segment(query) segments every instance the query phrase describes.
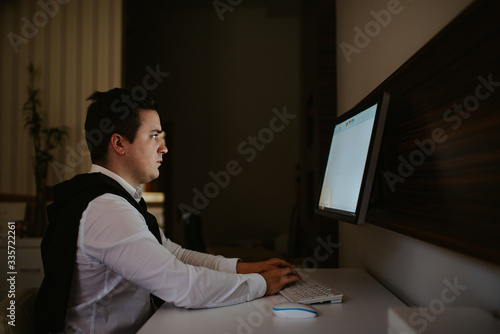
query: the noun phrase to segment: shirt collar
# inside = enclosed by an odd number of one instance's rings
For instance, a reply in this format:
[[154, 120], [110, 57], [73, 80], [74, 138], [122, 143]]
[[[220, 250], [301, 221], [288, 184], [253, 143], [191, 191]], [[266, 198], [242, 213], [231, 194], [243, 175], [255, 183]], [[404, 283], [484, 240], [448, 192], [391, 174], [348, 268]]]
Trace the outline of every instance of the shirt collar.
[[90, 173], [101, 173], [111, 178], [119, 183], [138, 203], [141, 200], [142, 196], [142, 189], [139, 187], [135, 188], [117, 174], [104, 167], [100, 166], [101, 165], [92, 164], [91, 166]]

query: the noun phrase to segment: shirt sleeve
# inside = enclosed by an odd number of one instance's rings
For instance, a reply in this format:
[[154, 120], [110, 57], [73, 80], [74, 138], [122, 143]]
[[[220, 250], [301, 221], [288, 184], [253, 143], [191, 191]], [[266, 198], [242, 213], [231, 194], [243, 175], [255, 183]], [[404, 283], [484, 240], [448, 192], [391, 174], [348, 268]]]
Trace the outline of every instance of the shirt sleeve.
[[162, 240], [163, 246], [167, 249], [182, 262], [196, 266], [200, 266], [219, 271], [230, 273], [236, 273], [236, 266], [239, 259], [235, 258], [226, 258], [222, 256], [217, 256], [213, 255], [190, 250], [182, 248], [181, 246], [173, 242], [169, 239], [166, 239], [162, 231], [160, 231], [162, 236]]
[[126, 279], [147, 290], [166, 301], [174, 303], [177, 307], [194, 308], [219, 307], [244, 302], [263, 296], [266, 290], [266, 282], [260, 274], [239, 275], [235, 273], [236, 259], [224, 259], [220, 257], [186, 250], [164, 238], [163, 245], [159, 244], [148, 228], [142, 215], [124, 199], [117, 195], [105, 194], [90, 202], [82, 216], [80, 230], [84, 232], [80, 247], [85, 256], [95, 259]]

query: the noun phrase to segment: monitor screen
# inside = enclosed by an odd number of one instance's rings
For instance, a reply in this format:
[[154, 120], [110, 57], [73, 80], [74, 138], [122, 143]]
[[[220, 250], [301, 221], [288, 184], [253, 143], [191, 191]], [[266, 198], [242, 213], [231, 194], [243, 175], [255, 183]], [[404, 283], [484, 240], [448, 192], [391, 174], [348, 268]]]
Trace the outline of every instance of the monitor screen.
[[376, 167], [389, 100], [389, 93], [383, 93], [376, 99], [362, 102], [336, 119], [328, 157], [323, 179], [320, 188], [320, 192], [315, 212], [343, 221], [358, 224], [363, 223], [366, 217]]

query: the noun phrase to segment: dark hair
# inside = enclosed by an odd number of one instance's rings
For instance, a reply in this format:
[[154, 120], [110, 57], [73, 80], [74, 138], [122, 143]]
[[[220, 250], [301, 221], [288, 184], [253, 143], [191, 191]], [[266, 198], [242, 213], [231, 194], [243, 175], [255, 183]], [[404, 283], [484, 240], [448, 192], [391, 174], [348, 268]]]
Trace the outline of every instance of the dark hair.
[[119, 88], [115, 88], [105, 92], [95, 92], [86, 99], [92, 101], [88, 108], [85, 124], [85, 134], [88, 147], [91, 155], [91, 159], [93, 163], [101, 162], [105, 161], [109, 142], [113, 133], [117, 133], [125, 137], [132, 143], [141, 124], [139, 114], [139, 110], [157, 110], [158, 108], [156, 101], [146, 95], [136, 96], [128, 90]]

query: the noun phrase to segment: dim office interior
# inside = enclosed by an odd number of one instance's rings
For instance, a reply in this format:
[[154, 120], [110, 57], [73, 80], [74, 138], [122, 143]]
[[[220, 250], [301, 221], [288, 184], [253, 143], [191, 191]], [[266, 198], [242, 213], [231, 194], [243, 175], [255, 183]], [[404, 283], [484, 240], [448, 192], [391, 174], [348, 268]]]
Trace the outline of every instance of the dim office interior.
[[[10, 221], [25, 221], [16, 237], [18, 266], [26, 265], [25, 279], [19, 270], [17, 288], [36, 286], [44, 274], [37, 259], [41, 234], [34, 232], [35, 185], [32, 138], [24, 127], [23, 105], [27, 98], [28, 65], [31, 61], [39, 72], [35, 80], [46, 125], [66, 128], [69, 136], [54, 151], [47, 178], [48, 200], [51, 186], [89, 169], [90, 163], [83, 131], [88, 96], [94, 91], [124, 86], [139, 94], [146, 92], [157, 100], [168, 151], [158, 179], [143, 187], [151, 199], [149, 207], [155, 213], [166, 235], [179, 244], [252, 261], [278, 255], [300, 266], [319, 268], [360, 268], [406, 305], [444, 312], [439, 306], [477, 308], [491, 317], [500, 313], [500, 216], [499, 141], [493, 134], [499, 129], [498, 105], [498, 53], [491, 45], [498, 45], [498, 22], [481, 20], [495, 1], [450, 0], [436, 1], [357, 0], [153, 1], [55, 1], [51, 8], [29, 0], [0, 2], [2, 25], [0, 99], [4, 108], [0, 114], [2, 159], [0, 176], [1, 234], [7, 236]], [[391, 96], [372, 199], [365, 224], [352, 224], [325, 217], [314, 211], [329, 149], [334, 118], [381, 90], [390, 90]], [[449, 283], [461, 288], [451, 303], [438, 303]], [[186, 211], [198, 214], [197, 226], [185, 224]], [[10, 287], [1, 275], [0, 296], [6, 297]], [[459, 44], [454, 38], [462, 28], [466, 32]], [[0, 245], [6, 253], [6, 236]]]

